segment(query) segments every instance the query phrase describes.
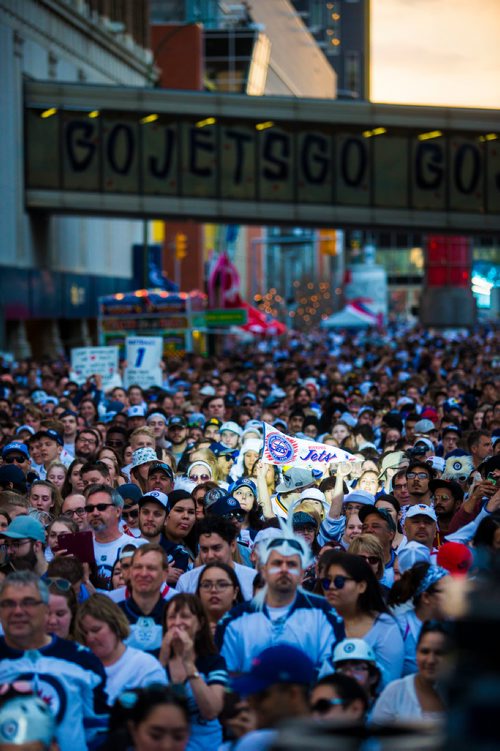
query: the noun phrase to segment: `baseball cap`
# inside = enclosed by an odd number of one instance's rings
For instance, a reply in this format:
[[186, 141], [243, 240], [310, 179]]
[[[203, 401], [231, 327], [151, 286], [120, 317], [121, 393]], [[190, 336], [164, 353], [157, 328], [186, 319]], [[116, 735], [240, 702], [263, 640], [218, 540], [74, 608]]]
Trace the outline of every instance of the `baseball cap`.
[[174, 480], [174, 474], [172, 468], [167, 463], [159, 461], [155, 461], [148, 467], [148, 476], [154, 472], [162, 471], [165, 474], [171, 479]]
[[23, 454], [28, 460], [29, 456], [29, 452], [27, 447], [24, 443], [17, 441], [13, 441], [5, 446], [2, 451], [2, 458], [4, 458], [10, 453], [16, 451]]
[[360, 489], [356, 489], [344, 496], [343, 504], [351, 503], [349, 502], [372, 506], [375, 501], [375, 497], [367, 491]]
[[433, 422], [429, 419], [422, 419], [415, 423], [414, 430], [415, 434], [432, 432], [437, 430], [437, 429]]
[[388, 510], [383, 508], [379, 508], [373, 505], [365, 505], [359, 510], [358, 514], [360, 521], [363, 523], [369, 514], [370, 515], [375, 514], [376, 515], [387, 523], [389, 527], [392, 531], [396, 531], [396, 525], [393, 519]]
[[224, 495], [220, 497], [213, 503], [209, 506], [204, 506], [207, 513], [218, 516], [223, 516], [238, 511], [242, 512], [242, 508], [240, 504], [233, 496], [226, 492]]
[[496, 470], [500, 469], [500, 454], [496, 454], [482, 462], [477, 469], [481, 473], [482, 477], [486, 477], [492, 472]]
[[398, 561], [400, 573], [403, 573], [411, 568], [418, 562], [430, 562], [430, 551], [428, 547], [416, 541], [411, 541], [399, 549], [398, 554]]
[[212, 417], [206, 421], [203, 426], [203, 430], [204, 430], [209, 426], [215, 426], [219, 428], [220, 430], [220, 426], [223, 424], [222, 421], [215, 417]]
[[426, 453], [427, 450], [434, 450], [435, 447], [430, 439], [426, 438], [419, 438], [415, 443], [412, 450], [414, 454], [417, 453]]
[[266, 649], [254, 658], [249, 672], [232, 681], [232, 689], [243, 697], [261, 692], [276, 684], [297, 684], [307, 686], [311, 684], [315, 676], [314, 664], [304, 652], [289, 644], [280, 644]]
[[119, 494], [124, 501], [132, 501], [134, 504], [139, 502], [142, 495], [142, 491], [138, 486], [133, 483], [126, 483], [121, 485], [116, 488]]
[[220, 499], [228, 495], [226, 491], [219, 487], [215, 488], [212, 488], [206, 492], [204, 503], [205, 510], [214, 504]]
[[453, 576], [465, 576], [470, 569], [473, 563], [473, 555], [471, 550], [463, 543], [448, 541], [439, 548], [436, 561], [438, 565], [449, 571]]
[[299, 529], [306, 526], [313, 526], [316, 528], [318, 527], [318, 523], [316, 519], [310, 514], [306, 512], [302, 511], [297, 512], [293, 513], [292, 520], [292, 525], [294, 529]]
[[2, 464], [0, 467], [0, 487], [7, 483], [12, 483], [16, 487], [23, 490], [21, 491], [26, 493], [26, 478], [20, 467], [10, 464]]
[[175, 427], [179, 427], [186, 428], [187, 426], [186, 420], [182, 416], [178, 415], [173, 415], [168, 419], [167, 426], [168, 428]]
[[16, 517], [2, 533], [4, 536], [14, 539], [21, 539], [26, 538], [41, 542], [45, 542], [45, 531], [43, 526], [40, 521], [31, 516], [21, 515]]
[[233, 432], [239, 436], [241, 436], [243, 430], [235, 421], [229, 421], [222, 424], [220, 428], [220, 432], [227, 431]]
[[31, 436], [35, 435], [36, 431], [33, 427], [29, 425], [23, 424], [16, 429], [15, 434], [18, 435], [23, 432], [25, 431], [29, 432]]
[[245, 392], [240, 398], [240, 404], [245, 400], [249, 400], [256, 404], [257, 399], [256, 395], [250, 392]]
[[148, 502], [154, 502], [159, 504], [165, 509], [167, 508], [169, 499], [167, 495], [161, 492], [162, 491], [153, 490], [141, 496], [138, 502], [140, 507], [141, 506]]
[[43, 429], [36, 432], [33, 437], [34, 440], [39, 440], [43, 438], [48, 438], [58, 443], [58, 445], [63, 446], [64, 442], [62, 436], [56, 431], [52, 429]]
[[299, 503], [303, 501], [312, 500], [320, 502], [325, 508], [327, 511], [330, 507], [325, 495], [320, 489], [315, 487], [311, 487], [302, 491], [301, 495], [299, 497], [298, 501]]
[[127, 417], [131, 418], [134, 417], [145, 417], [146, 413], [146, 407], [142, 405], [133, 405], [127, 409]]
[[315, 478], [311, 470], [299, 468], [300, 467], [292, 467], [292, 468], [283, 472], [283, 478], [281, 483], [276, 488], [277, 493], [289, 492], [291, 491], [300, 489], [312, 484], [315, 482]]
[[203, 395], [204, 396], [214, 396], [215, 394], [215, 389], [212, 385], [208, 384], [206, 384], [200, 389], [199, 393]]
[[251, 490], [251, 491], [256, 499], [258, 495], [257, 487], [253, 479], [241, 477], [229, 486], [228, 491], [230, 493], [234, 493], [234, 491], [240, 488], [245, 487]]
[[409, 518], [413, 518], [417, 516], [426, 516], [431, 519], [435, 522], [437, 522], [437, 518], [434, 510], [431, 506], [424, 504], [416, 504], [409, 508], [406, 514], [405, 519]]
[[460, 437], [462, 432], [459, 427], [455, 425], [449, 425], [442, 429], [441, 434], [442, 438], [445, 434], [450, 433], [454, 433]]
[[230, 454], [233, 455], [238, 453], [237, 450], [231, 448], [226, 446], [220, 442], [214, 442], [210, 444], [210, 449], [215, 456], [217, 457]]
[[345, 639], [338, 643], [335, 648], [333, 653], [332, 662], [334, 665], [337, 663], [349, 660], [360, 660], [376, 663], [376, 657], [374, 652], [367, 642], [359, 638], [352, 638], [350, 639]]
[[463, 416], [463, 408], [459, 402], [453, 398], [451, 398], [443, 402], [443, 408], [445, 413], [451, 412], [453, 410], [458, 410]]

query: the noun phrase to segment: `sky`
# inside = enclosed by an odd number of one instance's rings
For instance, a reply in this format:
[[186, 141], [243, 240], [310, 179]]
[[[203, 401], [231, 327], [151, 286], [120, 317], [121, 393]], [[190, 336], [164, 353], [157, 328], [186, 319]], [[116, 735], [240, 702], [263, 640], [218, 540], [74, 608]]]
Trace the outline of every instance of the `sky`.
[[371, 101], [409, 104], [423, 104], [474, 107], [500, 108], [500, 0], [371, 0], [372, 66]]

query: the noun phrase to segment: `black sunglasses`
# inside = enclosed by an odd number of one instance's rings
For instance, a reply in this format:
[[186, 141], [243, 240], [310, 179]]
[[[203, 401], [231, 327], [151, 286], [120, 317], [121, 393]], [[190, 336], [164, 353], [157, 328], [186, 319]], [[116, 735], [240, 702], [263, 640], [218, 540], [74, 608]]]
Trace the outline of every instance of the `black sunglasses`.
[[91, 513], [95, 510], [97, 510], [101, 512], [105, 511], [108, 507], [115, 505], [111, 503], [99, 503], [97, 504], [88, 504], [85, 506], [85, 510], [87, 513]]
[[5, 464], [10, 464], [15, 463], [19, 464], [23, 463], [26, 461], [26, 457], [22, 456], [23, 457], [17, 456], [9, 456], [4, 459]]
[[312, 712], [324, 715], [330, 710], [332, 706], [340, 706], [346, 703], [344, 700], [339, 698], [333, 699], [320, 699], [313, 704], [310, 708]]
[[122, 517], [124, 518], [128, 518], [135, 519], [139, 517], [139, 512], [138, 508], [133, 510], [127, 511], [122, 511]]
[[346, 581], [354, 580], [353, 577], [350, 577], [342, 575], [337, 575], [332, 579], [325, 577], [321, 579], [321, 585], [324, 590], [329, 590], [332, 586], [336, 589], [343, 589], [345, 585]]
[[233, 519], [239, 522], [241, 522], [244, 520], [245, 516], [244, 512], [240, 511], [233, 511], [226, 514], [224, 514], [222, 518], [223, 518], [227, 520], [233, 520]]

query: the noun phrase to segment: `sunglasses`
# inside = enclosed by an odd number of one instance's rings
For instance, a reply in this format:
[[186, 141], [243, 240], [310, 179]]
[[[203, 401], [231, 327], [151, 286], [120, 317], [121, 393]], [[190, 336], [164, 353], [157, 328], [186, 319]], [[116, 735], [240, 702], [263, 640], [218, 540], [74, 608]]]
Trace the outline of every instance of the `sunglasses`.
[[235, 520], [242, 523], [245, 518], [245, 516], [244, 512], [240, 511], [233, 511], [223, 515], [222, 518], [226, 519], [227, 520]]
[[201, 475], [190, 475], [188, 479], [189, 479], [195, 482], [205, 482], [211, 479], [211, 476], [207, 474], [203, 474]]
[[322, 715], [326, 714], [330, 710], [332, 706], [342, 706], [345, 702], [343, 699], [337, 698], [335, 699], [320, 699], [313, 704], [310, 708], [312, 712]]
[[353, 577], [350, 577], [342, 575], [338, 575], [331, 579], [327, 577], [321, 579], [321, 585], [323, 589], [327, 591], [332, 587], [340, 590], [344, 588], [346, 581], [354, 581]]
[[380, 560], [378, 556], [374, 555], [367, 555], [359, 554], [359, 557], [363, 558], [366, 561], [371, 565], [376, 565], [378, 564]]
[[59, 578], [54, 578], [50, 577], [46, 580], [50, 583], [50, 585], [54, 586], [61, 591], [68, 592], [72, 587], [71, 583], [67, 579]]
[[109, 507], [115, 505], [111, 503], [99, 503], [97, 504], [88, 504], [85, 506], [85, 510], [87, 513], [91, 513], [95, 510], [102, 512], [106, 510]]
[[24, 463], [26, 461], [26, 457], [22, 456], [9, 456], [4, 459], [4, 463], [9, 464], [17, 463], [18, 464]]
[[140, 510], [136, 509], [135, 510], [127, 511], [122, 511], [122, 517], [125, 518], [137, 519], [139, 516], [139, 511]]

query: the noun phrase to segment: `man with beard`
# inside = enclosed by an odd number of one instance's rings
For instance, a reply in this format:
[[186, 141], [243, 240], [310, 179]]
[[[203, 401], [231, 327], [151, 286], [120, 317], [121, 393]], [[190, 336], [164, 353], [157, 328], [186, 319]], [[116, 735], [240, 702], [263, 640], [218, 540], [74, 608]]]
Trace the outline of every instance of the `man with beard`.
[[175, 415], [169, 418], [166, 437], [171, 444], [170, 450], [174, 455], [177, 462], [179, 461], [188, 445], [188, 428], [184, 418], [178, 415]]
[[139, 499], [139, 527], [142, 537], [149, 543], [162, 544], [165, 540], [163, 533], [163, 529], [166, 518], [168, 498], [163, 492], [156, 490], [147, 493]]
[[84, 428], [78, 432], [75, 441], [75, 457], [83, 460], [87, 462], [93, 461], [97, 453], [99, 447], [100, 439], [98, 432], [96, 430], [89, 428]]
[[97, 573], [93, 582], [95, 587], [106, 591], [112, 588], [111, 576], [113, 568], [122, 548], [126, 545], [141, 546], [145, 539], [132, 537], [121, 532], [119, 526], [124, 502], [117, 490], [106, 484], [94, 484], [85, 489], [87, 519], [94, 536], [94, 551]]
[[434, 508], [438, 521], [440, 538], [444, 536], [448, 533], [448, 531], [451, 520], [463, 501], [464, 492], [458, 483], [452, 480], [435, 479], [431, 481], [429, 485], [434, 497]]
[[409, 505], [410, 500], [406, 475], [406, 469], [397, 471], [392, 480], [392, 495], [396, 498], [402, 508], [403, 507]]
[[291, 642], [310, 657], [316, 670], [319, 670], [325, 659], [330, 656], [336, 643], [346, 637], [342, 620], [324, 598], [299, 590], [304, 571], [310, 564], [311, 554], [306, 541], [298, 536], [276, 530], [276, 534], [259, 544], [259, 570], [266, 584], [259, 594], [262, 603], [257, 603], [255, 599], [236, 606], [224, 616], [217, 626], [216, 640], [230, 673], [249, 672], [253, 659], [268, 647]]
[[417, 504], [430, 504], [432, 494], [429, 486], [430, 480], [434, 479], [434, 470], [424, 461], [413, 461], [406, 470], [406, 475], [409, 497], [408, 505], [411, 506]]
[[431, 559], [434, 563], [437, 550], [433, 547], [437, 529], [437, 518], [433, 508], [430, 505], [424, 504], [415, 504], [410, 507], [405, 518], [404, 531], [407, 539], [407, 543], [414, 541], [423, 545], [431, 551]]
[[44, 555], [45, 532], [43, 526], [37, 519], [27, 516], [17, 516], [2, 534], [6, 539], [5, 543], [7, 554], [6, 562], [2, 568], [5, 573], [12, 571], [31, 571], [40, 576], [45, 575], [48, 565]]

